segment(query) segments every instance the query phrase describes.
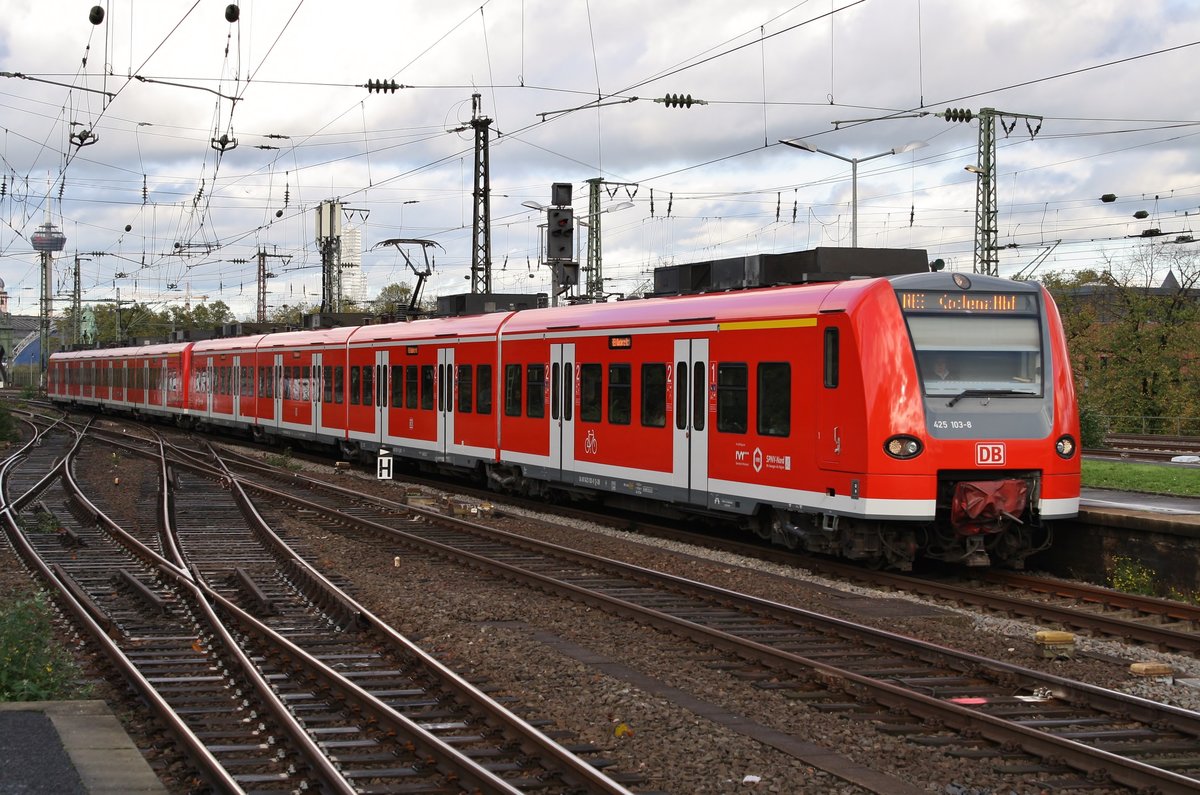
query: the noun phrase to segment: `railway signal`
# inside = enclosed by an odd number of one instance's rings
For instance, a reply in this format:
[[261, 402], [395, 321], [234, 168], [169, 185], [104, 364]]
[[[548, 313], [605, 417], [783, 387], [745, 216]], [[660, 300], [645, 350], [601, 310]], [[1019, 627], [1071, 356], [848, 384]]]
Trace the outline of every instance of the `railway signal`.
[[553, 207], [547, 209], [547, 235], [546, 258], [547, 262], [569, 262], [574, 260], [574, 222], [573, 209], [568, 207]]

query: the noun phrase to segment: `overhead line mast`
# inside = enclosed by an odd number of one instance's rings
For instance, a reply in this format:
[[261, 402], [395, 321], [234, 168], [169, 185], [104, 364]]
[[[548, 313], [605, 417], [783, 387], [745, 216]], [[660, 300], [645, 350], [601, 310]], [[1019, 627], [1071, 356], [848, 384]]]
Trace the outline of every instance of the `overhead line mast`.
[[489, 128], [493, 120], [479, 115], [481, 95], [477, 93], [472, 95], [472, 116], [471, 125], [475, 132], [475, 147], [473, 235], [471, 270], [471, 294], [487, 294], [491, 292], [490, 191], [489, 160]]
[[[999, 276], [998, 218], [996, 192], [996, 155], [995, 120], [999, 115], [1006, 137], [1016, 127], [1016, 119], [1025, 118], [1031, 139], [1039, 132], [1043, 118], [1035, 115], [1001, 111], [991, 108], [981, 108], [977, 115], [979, 123], [978, 146], [978, 164], [965, 168], [977, 175], [974, 263], [973, 272], [988, 275]], [[970, 122], [974, 115], [970, 109], [948, 108], [941, 115], [948, 121]], [[1037, 120], [1036, 128], [1031, 124], [1031, 120]], [[1010, 123], [1005, 122], [1005, 117], [1013, 119]]]

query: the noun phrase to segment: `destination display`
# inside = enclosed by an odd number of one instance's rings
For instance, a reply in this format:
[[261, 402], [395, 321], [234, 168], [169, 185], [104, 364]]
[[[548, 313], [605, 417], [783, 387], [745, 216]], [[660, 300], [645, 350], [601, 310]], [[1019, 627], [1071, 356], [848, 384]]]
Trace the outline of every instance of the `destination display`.
[[908, 312], [946, 312], [953, 313], [976, 312], [982, 313], [1031, 314], [1036, 313], [1038, 308], [1035, 293], [997, 293], [925, 290], [898, 292], [902, 310]]

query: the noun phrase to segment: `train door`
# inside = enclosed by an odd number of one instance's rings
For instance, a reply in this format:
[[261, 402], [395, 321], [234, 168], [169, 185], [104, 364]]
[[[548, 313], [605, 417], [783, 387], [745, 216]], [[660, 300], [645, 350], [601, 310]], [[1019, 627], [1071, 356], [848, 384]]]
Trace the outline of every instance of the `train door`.
[[437, 429], [437, 449], [440, 454], [440, 460], [445, 460], [453, 453], [460, 452], [454, 442], [454, 347], [438, 348], [436, 375], [436, 410], [438, 418]]
[[673, 441], [673, 469], [675, 485], [687, 490], [687, 501], [696, 504], [706, 504], [708, 497], [708, 430], [710, 379], [708, 355], [709, 341], [705, 339], [681, 339], [674, 342], [674, 373], [668, 377], [673, 379], [674, 436]]
[[207, 418], [211, 415], [213, 404], [213, 393], [215, 388], [214, 373], [214, 365], [211, 357], [204, 360], [201, 373], [202, 381], [202, 416]]
[[232, 415], [235, 420], [241, 420], [244, 415], [242, 402], [245, 397], [245, 379], [242, 364], [242, 356], [235, 354], [232, 358], [231, 388], [232, 396]]
[[375, 351], [375, 377], [374, 381], [376, 420], [376, 440], [382, 443], [388, 436], [390, 432], [389, 421], [389, 386], [388, 382], [389, 368], [389, 352], [385, 349]]
[[550, 349], [550, 409], [551, 413], [550, 434], [550, 465], [557, 468], [559, 479], [566, 479], [567, 475], [576, 469], [574, 448], [575, 440], [575, 414], [574, 398], [576, 390], [575, 379], [575, 344], [551, 344]]
[[276, 419], [275, 425], [282, 427], [284, 419], [283, 406], [284, 391], [282, 383], [283, 361], [284, 357], [282, 353], [273, 353], [270, 359], [271, 364], [268, 371], [271, 387], [267, 394], [272, 395], [273, 415]]
[[324, 380], [324, 371], [322, 365], [323, 357], [321, 353], [314, 353], [312, 357], [311, 376], [312, 386], [311, 391], [313, 427], [314, 433], [320, 433], [323, 427], [322, 416], [324, 402], [323, 397], [325, 387]]

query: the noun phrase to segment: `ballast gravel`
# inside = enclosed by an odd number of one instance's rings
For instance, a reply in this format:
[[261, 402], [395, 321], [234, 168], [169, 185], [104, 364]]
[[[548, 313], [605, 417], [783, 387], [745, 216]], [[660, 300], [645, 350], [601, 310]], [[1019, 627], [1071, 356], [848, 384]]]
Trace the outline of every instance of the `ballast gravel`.
[[[1035, 775], [1016, 780], [998, 775], [987, 760], [958, 759], [874, 730], [870, 724], [820, 711], [751, 676], [720, 663], [721, 657], [688, 641], [558, 597], [536, 592], [399, 547], [355, 540], [298, 519], [285, 528], [323, 571], [349, 580], [354, 597], [465, 677], [500, 698], [512, 698], [513, 709], [568, 745], [590, 745], [614, 774], [634, 774], [633, 791], [671, 793], [859, 793], [871, 791], [824, 772], [804, 754], [791, 755], [763, 738], [779, 737], [839, 755], [844, 764], [884, 771], [913, 791], [957, 795], [1048, 792]], [[817, 573], [554, 517], [554, 529], [506, 507], [505, 529], [779, 602], [872, 625], [904, 635], [1193, 710], [1200, 709], [1200, 665], [1193, 659], [1080, 636], [1072, 659], [1045, 659], [1033, 641], [1038, 625], [932, 604], [912, 595], [878, 592], [833, 581]], [[323, 465], [304, 465], [309, 473], [372, 494], [399, 499], [399, 485]], [[854, 609], [861, 598], [912, 601], [912, 617], [871, 618]], [[136, 512], [137, 490], [114, 488], [101, 500], [113, 513]], [[1174, 668], [1172, 677], [1144, 678], [1130, 674], [1130, 662], [1163, 662]], [[141, 461], [131, 456], [122, 460], [126, 480]], [[711, 714], [740, 718], [741, 724], [713, 721]], [[162, 737], [134, 738], [145, 749]]]

